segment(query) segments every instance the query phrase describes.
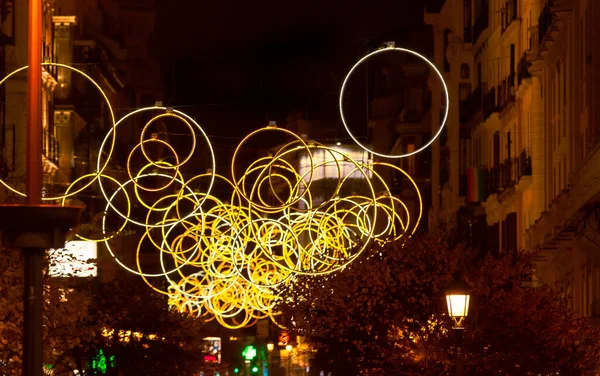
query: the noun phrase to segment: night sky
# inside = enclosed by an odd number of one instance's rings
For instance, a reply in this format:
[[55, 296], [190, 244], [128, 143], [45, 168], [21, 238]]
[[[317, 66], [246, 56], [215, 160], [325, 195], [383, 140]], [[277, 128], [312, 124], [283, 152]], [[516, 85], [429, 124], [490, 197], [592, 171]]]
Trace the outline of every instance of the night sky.
[[433, 8], [440, 1], [362, 1], [358, 6], [346, 1], [318, 1], [308, 0], [295, 2], [267, 0], [250, 2], [178, 0], [174, 1], [158, 1], [158, 19], [153, 44], [155, 54], [161, 59], [165, 74], [166, 97], [165, 104], [185, 111], [200, 121], [208, 133], [221, 138], [215, 142], [234, 144], [246, 131], [266, 125], [269, 119], [285, 125], [286, 117], [291, 111], [302, 111], [307, 119], [318, 119], [332, 127], [341, 127], [337, 105], [340, 85], [345, 75], [355, 61], [388, 40], [396, 41], [397, 45], [415, 49], [427, 55], [431, 54], [432, 41], [410, 35], [410, 31], [425, 33], [427, 29], [422, 23], [424, 3]]

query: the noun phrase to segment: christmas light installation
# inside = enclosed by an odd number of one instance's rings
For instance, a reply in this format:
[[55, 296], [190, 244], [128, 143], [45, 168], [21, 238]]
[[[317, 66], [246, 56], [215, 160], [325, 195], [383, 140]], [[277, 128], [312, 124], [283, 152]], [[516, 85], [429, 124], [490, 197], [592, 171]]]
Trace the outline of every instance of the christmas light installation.
[[[110, 103], [98, 84], [80, 70], [62, 64], [44, 63], [70, 69], [90, 81], [108, 104], [110, 125], [100, 147], [95, 172], [76, 178], [62, 194], [47, 199], [64, 203], [87, 190], [96, 189], [106, 201], [101, 220], [101, 235], [96, 237], [74, 234], [81, 240], [103, 242], [115, 261], [126, 270], [141, 277], [152, 289], [166, 296], [171, 307], [209, 321], [216, 320], [225, 327], [238, 328], [252, 325], [261, 319], [270, 317], [275, 321], [279, 285], [293, 282], [298, 275], [327, 275], [341, 270], [357, 259], [369, 245], [397, 240], [414, 233], [422, 217], [422, 200], [417, 184], [406, 172], [391, 163], [355, 160], [338, 148], [303, 139], [292, 132], [272, 125], [251, 132], [237, 145], [230, 163], [231, 179], [216, 172], [216, 159], [209, 137], [198, 123], [181, 111], [160, 106], [137, 109], [116, 121]], [[115, 141], [134, 119], [144, 122], [138, 141], [128, 152], [124, 171], [112, 171]], [[251, 138], [279, 134], [289, 141], [254, 161], [244, 160], [241, 156], [242, 148]], [[415, 190], [419, 209], [412, 213], [401, 199], [393, 195], [381, 173], [390, 168], [393, 175], [407, 179]], [[158, 123], [171, 127], [176, 122], [185, 128], [190, 149], [183, 152], [171, 144], [168, 137], [152, 130]], [[119, 250], [111, 243], [114, 237], [132, 227], [141, 235], [134, 250]], [[313, 178], [319, 169], [335, 172], [334, 184], [328, 186]], [[151, 256], [156, 257], [158, 268], [149, 269], [145, 260]], [[0, 180], [1, 184], [19, 194], [24, 195]], [[10, 74], [0, 82], [4, 82], [24, 67]], [[299, 160], [308, 162], [300, 167]]]
[[[343, 82], [340, 93], [339, 102], [339, 109], [342, 122], [347, 132], [356, 144], [365, 150], [370, 152], [378, 156], [386, 158], [402, 158], [414, 155], [429, 147], [441, 133], [447, 120], [449, 111], [449, 91], [441, 73], [432, 62], [422, 55], [414, 51], [408, 49], [397, 47], [392, 43], [388, 46], [374, 51], [368, 54], [361, 59], [350, 69]], [[369, 149], [358, 140], [352, 133], [347, 123], [343, 108], [344, 95], [349, 79], [352, 75], [358, 66], [373, 56], [383, 53], [388, 53], [391, 52], [402, 52], [416, 57], [427, 63], [430, 68], [434, 71], [441, 82], [443, 87], [446, 103], [443, 117], [439, 128], [435, 135], [426, 143], [420, 148], [408, 153], [395, 155], [380, 153]]]

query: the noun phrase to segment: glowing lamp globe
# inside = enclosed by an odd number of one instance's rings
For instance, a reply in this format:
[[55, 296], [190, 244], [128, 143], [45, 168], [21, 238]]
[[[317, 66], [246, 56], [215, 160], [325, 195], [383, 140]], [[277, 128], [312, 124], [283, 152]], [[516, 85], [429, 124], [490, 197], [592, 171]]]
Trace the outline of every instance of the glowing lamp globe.
[[468, 316], [470, 300], [470, 295], [471, 287], [465, 282], [461, 280], [455, 280], [449, 284], [446, 289], [446, 298], [449, 315], [452, 317], [455, 323], [454, 329], [464, 329], [464, 318]]

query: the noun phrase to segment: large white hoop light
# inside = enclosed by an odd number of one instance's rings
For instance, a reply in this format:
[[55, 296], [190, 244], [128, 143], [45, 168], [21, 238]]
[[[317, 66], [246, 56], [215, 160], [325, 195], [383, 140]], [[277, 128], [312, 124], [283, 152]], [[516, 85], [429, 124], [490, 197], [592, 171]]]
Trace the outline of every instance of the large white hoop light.
[[[366, 151], [378, 156], [386, 158], [402, 158], [414, 155], [429, 147], [441, 133], [447, 120], [449, 109], [449, 91], [441, 73], [432, 62], [422, 55], [414, 51], [408, 49], [397, 47], [387, 47], [371, 52], [362, 58], [350, 69], [343, 82], [340, 93], [339, 100], [339, 108], [342, 122], [347, 132], [357, 145]], [[374, 55], [388, 51], [397, 51], [406, 52], [418, 57], [423, 60], [436, 72], [442, 83], [444, 90], [446, 101], [446, 106], [443, 119], [437, 132], [433, 138], [422, 147], [412, 152], [398, 155], [390, 155], [376, 152], [369, 149], [358, 140], [351, 132], [346, 122], [343, 107], [343, 99], [345, 88], [350, 77], [359, 65]]]

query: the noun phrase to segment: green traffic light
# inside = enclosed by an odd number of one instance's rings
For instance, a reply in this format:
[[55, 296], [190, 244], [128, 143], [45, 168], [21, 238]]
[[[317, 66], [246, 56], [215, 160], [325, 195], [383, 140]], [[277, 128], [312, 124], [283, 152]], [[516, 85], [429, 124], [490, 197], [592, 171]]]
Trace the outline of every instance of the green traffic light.
[[235, 374], [239, 373], [239, 368], [234, 368], [234, 373], [237, 373]]
[[256, 366], [252, 368], [252, 372], [255, 373], [259, 372], [258, 371], [258, 366], [257, 368]]

